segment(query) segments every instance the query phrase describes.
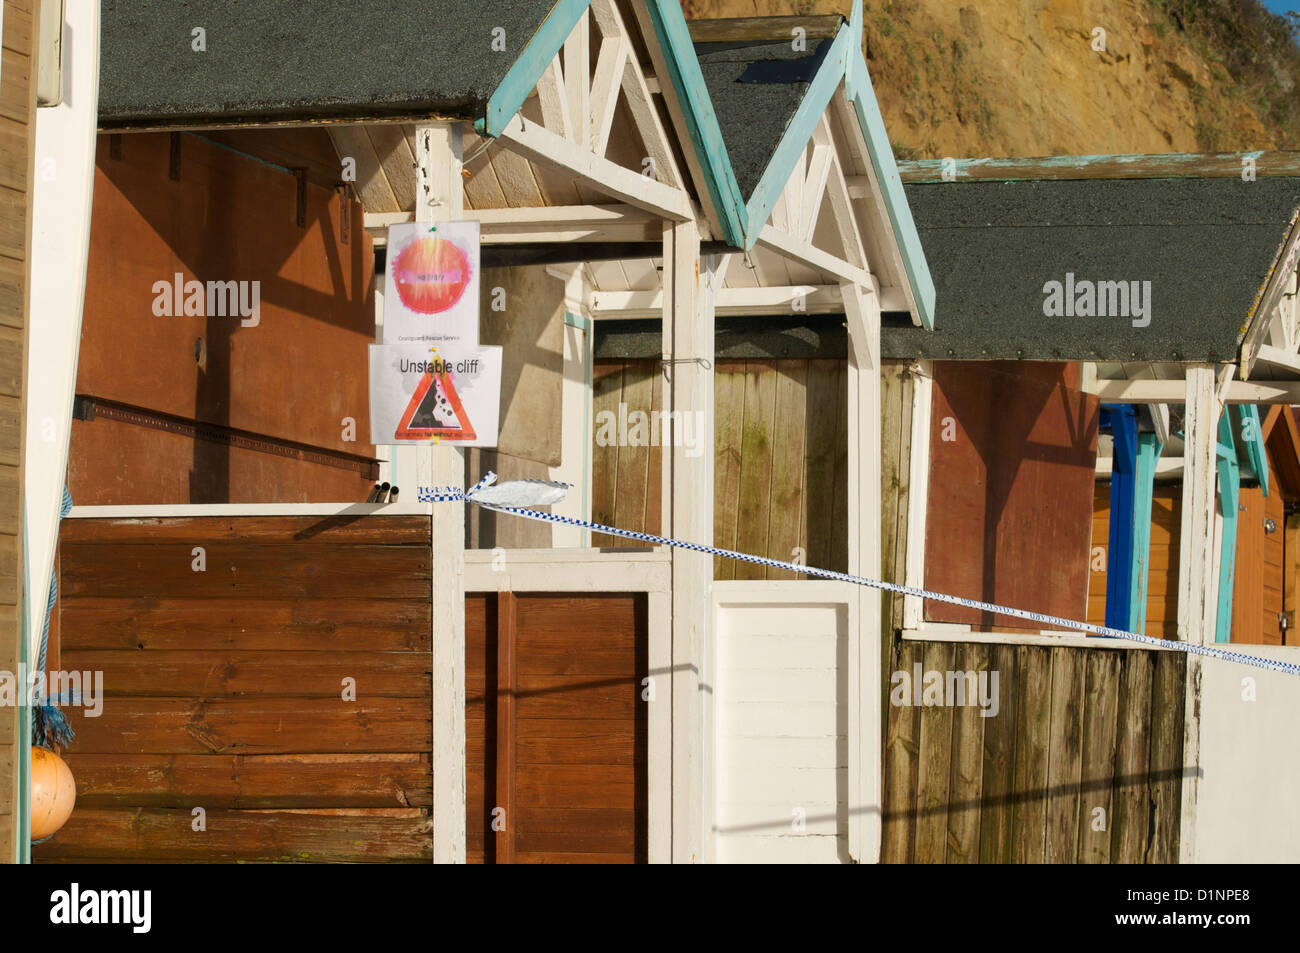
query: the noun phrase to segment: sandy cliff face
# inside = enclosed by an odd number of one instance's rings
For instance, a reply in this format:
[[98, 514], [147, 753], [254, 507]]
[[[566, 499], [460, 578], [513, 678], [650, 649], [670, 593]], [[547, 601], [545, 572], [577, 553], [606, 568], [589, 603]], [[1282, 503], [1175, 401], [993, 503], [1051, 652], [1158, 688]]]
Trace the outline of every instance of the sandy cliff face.
[[[1200, 42], [1153, 2], [1114, 0], [866, 0], [864, 32], [869, 68], [896, 153], [908, 158], [1227, 151], [1300, 147], [1288, 139], [1288, 131], [1269, 121], [1266, 105], [1251, 99]], [[768, 15], [848, 13], [851, 0], [685, 0], [688, 18]], [[1277, 83], [1298, 95], [1293, 74], [1279, 69]]]

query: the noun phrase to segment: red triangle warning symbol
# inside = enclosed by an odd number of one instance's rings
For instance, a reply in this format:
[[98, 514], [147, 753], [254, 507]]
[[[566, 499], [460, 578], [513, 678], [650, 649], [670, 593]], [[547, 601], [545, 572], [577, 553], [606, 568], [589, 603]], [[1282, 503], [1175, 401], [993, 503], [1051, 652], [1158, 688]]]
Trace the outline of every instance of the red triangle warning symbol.
[[439, 371], [427, 370], [421, 378], [395, 432], [395, 438], [401, 440], [417, 440], [441, 437], [451, 440], [476, 440], [477, 436], [450, 377], [445, 370]]

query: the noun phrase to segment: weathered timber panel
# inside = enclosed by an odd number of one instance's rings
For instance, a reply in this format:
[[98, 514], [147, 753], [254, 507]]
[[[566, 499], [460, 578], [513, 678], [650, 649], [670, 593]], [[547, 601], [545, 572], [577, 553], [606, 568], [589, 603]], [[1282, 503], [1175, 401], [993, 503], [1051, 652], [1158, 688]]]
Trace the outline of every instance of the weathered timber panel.
[[466, 595], [467, 860], [472, 863], [644, 863], [647, 855], [647, 705], [640, 699], [647, 667], [648, 615], [643, 594], [587, 594], [581, 595], [496, 593]]
[[[30, 297], [29, 288], [32, 203], [30, 189], [34, 159], [37, 54], [36, 3], [5, 1], [3, 12], [3, 85], [0, 89], [0, 211], [0, 671], [16, 672], [21, 656], [19, 597], [21, 554], [21, 495], [25, 405], [23, 381], [26, 362], [26, 331]], [[20, 709], [13, 706], [0, 707], [0, 864], [16, 860]]]
[[[847, 389], [845, 361], [826, 359], [720, 360], [715, 363], [714, 478], [714, 538], [716, 546], [794, 562], [802, 549], [807, 565], [843, 571], [847, 568]], [[667, 441], [668, 423], [656, 424], [654, 414], [662, 411], [664, 382], [661, 362], [651, 359], [597, 360], [593, 374], [593, 518], [598, 522], [640, 532], [660, 533], [662, 505], [662, 447]], [[715, 579], [787, 579], [803, 577], [787, 571], [715, 558]], [[689, 421], [677, 433], [689, 452], [708, 452], [709, 433], [702, 421]], [[596, 536], [593, 542], [601, 546], [636, 546], [636, 541]]]
[[1185, 657], [1178, 653], [896, 640], [889, 672], [905, 672], [964, 672], [999, 676], [995, 713], [983, 718], [978, 704], [891, 704], [885, 751], [882, 861], [894, 863], [1012, 863], [1059, 862], [1168, 863], [1177, 861], [1180, 813]]
[[[374, 457], [367, 430], [366, 345], [374, 339], [373, 256], [360, 205], [333, 189], [305, 183], [300, 226], [298, 181], [290, 171], [237, 152], [266, 135], [273, 154], [284, 155], [295, 137], [304, 139], [303, 153], [319, 149], [321, 133], [311, 130], [279, 130], [269, 133], [244, 131], [225, 148], [198, 135], [161, 133], [119, 137], [120, 150], [110, 150], [108, 135], [98, 142], [86, 301], [77, 380], [77, 392], [149, 411], [308, 445], [326, 452]], [[355, 501], [363, 499], [372, 485], [359, 471], [103, 417], [73, 422], [69, 486], [78, 504]], [[244, 302], [251, 307], [253, 282], [259, 290], [258, 317], [229, 316], [209, 282], [243, 282]], [[175, 300], [177, 277], [202, 283], [203, 293]], [[180, 161], [172, 166], [174, 140]]]
[[[102, 713], [67, 708], [77, 738], [65, 753], [78, 785], [78, 806], [62, 831], [33, 851], [37, 862], [132, 861], [420, 862], [431, 859], [430, 531], [428, 517], [374, 517], [356, 520], [303, 517], [65, 521], [59, 542], [60, 598], [50, 668], [103, 673]], [[192, 810], [206, 811], [204, 831], [194, 831]]]
[[[934, 367], [925, 558], [925, 588], [1077, 620], [1086, 612], [1087, 562], [1099, 416], [1098, 398], [1081, 392], [1079, 365], [1002, 362], [937, 362]], [[1026, 627], [1025, 621], [944, 603], [926, 602], [928, 620], [970, 624], [983, 629]]]

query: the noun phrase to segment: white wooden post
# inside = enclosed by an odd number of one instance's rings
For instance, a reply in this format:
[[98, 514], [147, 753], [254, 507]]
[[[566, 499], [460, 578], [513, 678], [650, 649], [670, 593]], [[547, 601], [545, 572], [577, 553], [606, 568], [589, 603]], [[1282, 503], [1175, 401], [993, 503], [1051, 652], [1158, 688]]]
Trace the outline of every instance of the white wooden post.
[[[1180, 640], [1199, 645], [1207, 644], [1213, 636], [1212, 614], [1215, 608], [1211, 595], [1214, 558], [1212, 541], [1215, 500], [1215, 461], [1218, 408], [1215, 395], [1215, 378], [1212, 364], [1194, 364], [1187, 367], [1184, 430], [1184, 464], [1178, 581], [1178, 633]], [[1180, 862], [1191, 863], [1195, 858], [1196, 818], [1200, 737], [1200, 708], [1201, 658], [1190, 653], [1187, 657], [1183, 758], [1181, 763], [1187, 768], [1182, 781], [1180, 837]]]
[[[433, 859], [435, 863], [465, 863], [466, 850], [464, 555], [465, 505], [450, 503], [432, 505], [432, 592], [432, 680]], [[457, 219], [463, 216], [462, 167], [462, 129], [458, 123], [435, 123], [416, 126], [417, 174], [416, 221], [432, 223]], [[464, 487], [464, 450], [450, 445], [436, 445], [426, 450], [420, 447], [415, 470], [422, 485]], [[416, 487], [403, 488], [403, 497], [414, 500]]]
[[[881, 418], [880, 311], [878, 296], [854, 284], [841, 285], [850, 334], [848, 381], [848, 572], [873, 579], [882, 578], [881, 503]], [[881, 750], [879, 715], [881, 680], [881, 603], [879, 590], [858, 586], [857, 629], [849, 632], [849, 855], [860, 863], [876, 863], [880, 856], [882, 808]]]
[[[663, 245], [665, 407], [680, 430], [663, 454], [665, 462], [664, 534], [709, 546], [713, 540], [713, 406], [714, 315], [711, 295], [700, 287], [700, 233], [695, 222], [665, 223]], [[702, 821], [705, 796], [702, 685], [707, 684], [705, 666], [713, 568], [712, 556], [678, 549], [672, 550], [672, 633], [673, 805], [672, 860], [677, 863], [706, 861], [707, 845]], [[704, 451], [690, 457], [684, 439], [687, 415], [706, 424], [692, 428]]]
[[[908, 515], [906, 523], [905, 586], [918, 589], [924, 588], [924, 575], [931, 423], [933, 385], [932, 368], [928, 361], [920, 361], [916, 367], [913, 377], [913, 402], [911, 423], [908, 504]], [[918, 630], [923, 622], [923, 599], [907, 595], [904, 599], [904, 630]]]
[[[577, 519], [589, 519], [591, 435], [590, 353], [591, 337], [589, 330], [571, 325], [566, 316], [562, 330], [563, 372], [561, 406], [561, 465], [549, 468], [549, 479], [570, 483], [573, 487], [562, 501], [552, 506], [552, 513]], [[565, 282], [564, 311], [591, 328], [585, 303], [587, 296], [584, 265], [548, 269], [548, 273]], [[590, 545], [590, 531], [580, 527], [552, 524], [552, 547], [557, 548], [574, 548]]]

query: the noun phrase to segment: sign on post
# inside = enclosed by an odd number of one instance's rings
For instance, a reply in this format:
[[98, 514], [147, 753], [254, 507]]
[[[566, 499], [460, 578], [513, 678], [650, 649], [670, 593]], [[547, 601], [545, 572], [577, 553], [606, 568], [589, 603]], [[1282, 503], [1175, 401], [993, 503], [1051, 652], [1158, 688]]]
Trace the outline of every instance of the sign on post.
[[449, 442], [468, 447], [493, 447], [497, 446], [502, 362], [501, 347], [456, 346], [444, 347], [421, 344], [370, 346], [370, 367], [371, 441], [377, 445], [435, 442]]
[[478, 346], [479, 307], [479, 223], [473, 221], [397, 224], [389, 228], [384, 303], [383, 343], [369, 346], [371, 441], [377, 445], [444, 442], [470, 447], [495, 447], [498, 442], [502, 348]]

